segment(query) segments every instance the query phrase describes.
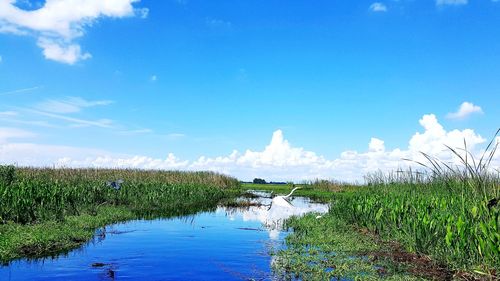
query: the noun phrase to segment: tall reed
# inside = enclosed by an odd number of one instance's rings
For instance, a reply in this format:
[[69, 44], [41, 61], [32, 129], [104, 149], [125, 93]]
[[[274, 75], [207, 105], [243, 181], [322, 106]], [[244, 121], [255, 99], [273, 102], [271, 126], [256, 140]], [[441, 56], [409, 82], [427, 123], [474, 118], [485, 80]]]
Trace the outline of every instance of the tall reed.
[[[25, 224], [54, 219], [61, 220], [68, 215], [77, 215], [83, 212], [88, 213], [95, 213], [101, 205], [124, 205], [140, 212], [156, 210], [171, 210], [217, 201], [223, 197], [226, 189], [239, 186], [239, 182], [234, 178], [211, 172], [150, 171], [129, 169], [120, 170], [108, 169], [63, 169], [41, 168], [17, 168], [13, 166], [0, 166], [0, 223], [12, 222]], [[112, 188], [107, 182], [124, 179], [119, 189]]]
[[450, 153], [461, 161], [461, 165], [455, 166], [430, 155], [423, 154], [429, 163], [420, 163], [426, 170], [422, 172], [410, 171], [385, 174], [380, 173], [369, 175], [367, 185], [347, 194], [337, 194], [331, 208], [331, 212], [351, 223], [367, 228], [389, 239], [395, 239], [403, 243], [409, 250], [428, 255], [455, 268], [472, 269], [483, 274], [500, 270], [500, 180], [499, 173], [489, 167], [499, 146], [496, 140], [497, 133], [480, 157], [475, 158], [464, 143], [464, 148], [459, 149], [448, 147]]

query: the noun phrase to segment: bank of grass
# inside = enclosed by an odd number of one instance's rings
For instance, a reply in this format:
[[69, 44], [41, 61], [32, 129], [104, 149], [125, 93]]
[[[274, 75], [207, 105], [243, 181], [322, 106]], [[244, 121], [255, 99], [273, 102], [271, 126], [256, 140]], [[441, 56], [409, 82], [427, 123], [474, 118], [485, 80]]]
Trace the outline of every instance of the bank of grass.
[[327, 214], [318, 219], [314, 213], [300, 218], [293, 218], [287, 221], [287, 226], [295, 231], [286, 237], [286, 248], [276, 253], [273, 268], [277, 275], [286, 280], [377, 280], [382, 278], [388, 280], [420, 280], [425, 278], [411, 271], [411, 265], [397, 262], [389, 258], [379, 258], [378, 253], [389, 252], [388, 246], [369, 235], [360, 232], [354, 227], [338, 219], [332, 214]]
[[338, 218], [360, 228], [365, 228], [385, 239], [393, 239], [399, 241], [408, 251], [430, 256], [434, 260], [438, 261], [457, 271], [473, 272], [485, 276], [494, 276], [500, 269], [500, 233], [499, 206], [492, 203], [500, 196], [498, 176], [489, 178], [479, 183], [474, 183], [471, 178], [464, 181], [458, 178], [435, 178], [427, 182], [417, 183], [403, 183], [391, 182], [375, 184], [361, 188], [355, 192], [337, 195], [332, 203], [330, 212]]
[[[39, 257], [54, 254], [71, 249], [89, 240], [96, 229], [111, 223], [133, 219], [161, 217], [190, 214], [205, 209], [214, 208], [221, 199], [236, 195], [241, 191], [239, 182], [233, 178], [210, 172], [172, 172], [160, 171], [97, 169], [60, 169], [18, 168], [11, 166], [0, 166], [0, 262], [5, 263], [17, 258], [26, 257]], [[124, 181], [115, 189], [109, 182], [120, 180]]]
[[331, 206], [329, 214], [318, 219], [313, 216], [291, 219], [287, 225], [294, 231], [286, 240], [286, 249], [278, 253], [275, 267], [278, 272], [306, 280], [326, 280], [332, 277], [355, 277], [363, 279], [384, 278], [406, 278], [403, 272], [409, 272], [419, 278], [443, 280], [452, 278], [498, 280], [500, 269], [500, 174], [488, 168], [499, 144], [491, 142], [480, 159], [474, 159], [465, 149], [463, 154], [450, 147], [450, 152], [462, 161], [462, 165], [454, 166], [431, 156], [423, 154], [429, 162], [421, 164], [427, 168], [427, 173], [401, 172], [385, 175], [379, 174], [368, 176], [366, 185], [331, 193]]
[[357, 186], [325, 180], [316, 180], [314, 181], [306, 181], [296, 184], [263, 184], [243, 183], [241, 188], [248, 190], [255, 190], [271, 192], [275, 195], [287, 195], [295, 187], [301, 187], [293, 193], [293, 196], [301, 196], [310, 198], [317, 201], [327, 202], [333, 198], [335, 192], [344, 192], [355, 189]]
[[275, 271], [289, 278], [298, 278], [304, 280], [329, 280], [334, 277], [373, 280], [381, 278], [392, 280], [426, 279], [447, 280], [452, 278], [497, 280], [500, 269], [500, 233], [499, 206], [492, 203], [500, 196], [499, 177], [490, 174], [482, 177], [480, 187], [469, 178], [447, 177], [428, 178], [424, 181], [409, 182], [408, 178], [402, 182], [395, 182], [392, 177], [354, 189], [350, 187], [343, 191], [330, 193], [330, 212], [319, 219], [314, 215], [290, 219], [286, 224], [293, 232], [286, 238], [285, 249], [276, 253]]

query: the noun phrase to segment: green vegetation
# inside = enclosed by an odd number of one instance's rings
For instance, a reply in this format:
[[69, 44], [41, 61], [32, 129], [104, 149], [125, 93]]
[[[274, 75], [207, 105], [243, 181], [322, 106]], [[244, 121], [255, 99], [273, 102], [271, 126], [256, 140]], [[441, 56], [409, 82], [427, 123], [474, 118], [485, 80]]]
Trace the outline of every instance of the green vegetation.
[[[335, 182], [324, 180], [318, 180], [314, 181], [306, 181], [300, 184], [294, 185], [302, 187], [296, 190], [293, 195], [296, 196], [302, 196], [311, 198], [311, 199], [324, 202], [328, 202], [334, 196], [334, 192], [349, 190], [356, 188], [356, 186], [346, 184], [342, 184]], [[243, 189], [248, 190], [255, 190], [271, 192], [275, 194], [280, 194], [284, 195], [289, 193], [293, 188], [293, 184], [263, 184], [243, 183], [242, 185]]]
[[[408, 251], [429, 255], [434, 259], [444, 263], [454, 269], [473, 270], [486, 273], [500, 270], [500, 231], [499, 210], [498, 206], [488, 206], [489, 199], [497, 198], [499, 193], [498, 177], [482, 182], [481, 187], [477, 186], [469, 180], [464, 182], [457, 179], [435, 179], [425, 183], [397, 183], [376, 184], [361, 188], [356, 192], [337, 195], [331, 206], [331, 213], [347, 222], [369, 230], [387, 239], [395, 239], [403, 244]], [[488, 193], [483, 194], [483, 187]]]
[[[239, 192], [239, 183], [236, 179], [209, 172], [175, 172], [131, 170], [92, 169], [52, 169], [18, 168], [11, 166], [0, 166], [0, 261], [5, 262], [23, 256], [39, 256], [56, 253], [62, 250], [67, 250], [88, 240], [97, 228], [113, 222], [138, 218], [164, 217], [192, 213], [205, 208], [215, 207], [220, 200]], [[109, 181], [121, 182], [118, 179], [124, 179], [122, 183], [115, 189]]]
[[314, 213], [300, 218], [293, 218], [287, 221], [287, 226], [295, 231], [286, 237], [286, 249], [277, 252], [273, 267], [275, 271], [283, 280], [341, 280], [345, 278], [355, 280], [377, 280], [383, 278], [389, 280], [417, 280], [421, 279], [416, 272], [410, 272], [411, 265], [400, 263], [396, 263], [391, 259], [382, 255], [390, 250], [388, 246], [378, 241], [373, 237], [357, 231], [351, 226], [340, 220], [331, 213], [317, 219]]
[[[474, 159], [466, 150], [460, 153], [450, 147], [450, 152], [464, 164], [458, 168], [424, 153], [429, 164], [423, 164], [429, 172], [399, 171], [388, 175], [374, 174], [367, 176], [367, 185], [355, 186], [326, 181], [303, 182], [293, 195], [331, 203], [329, 213], [319, 218], [313, 215], [287, 220], [287, 226], [294, 231], [286, 239], [286, 247], [275, 254], [273, 269], [285, 279], [326, 280], [334, 278], [409, 280], [414, 279], [449, 279], [453, 277], [495, 279], [500, 271], [500, 173], [491, 171], [488, 166], [498, 148], [491, 142], [481, 159]], [[5, 262], [24, 256], [37, 257], [71, 249], [90, 239], [96, 229], [110, 223], [137, 218], [182, 215], [214, 207], [222, 200], [229, 205], [240, 206], [246, 204], [233, 199], [248, 189], [270, 191], [281, 194], [289, 194], [293, 184], [240, 184], [233, 178], [206, 172], [193, 173], [126, 170], [58, 169], [15, 168], [11, 166], [0, 166], [0, 261]], [[117, 190], [108, 182], [124, 179]]]
[[[329, 214], [317, 219], [313, 215], [289, 220], [286, 225], [294, 231], [286, 239], [286, 248], [278, 253], [274, 268], [281, 275], [309, 280], [329, 280], [333, 277], [355, 277], [363, 279], [376, 279], [381, 278], [406, 280], [411, 278], [446, 279], [459, 276], [466, 278], [476, 277], [493, 278], [500, 269], [500, 233], [499, 206], [492, 203], [500, 196], [499, 177], [486, 173], [480, 177], [460, 177], [456, 174], [438, 175], [424, 178], [411, 173], [402, 174], [398, 172], [397, 176], [374, 177], [368, 185], [355, 188], [350, 187], [340, 192], [330, 193], [331, 205]], [[310, 186], [304, 189], [310, 194], [324, 194], [322, 190]]]

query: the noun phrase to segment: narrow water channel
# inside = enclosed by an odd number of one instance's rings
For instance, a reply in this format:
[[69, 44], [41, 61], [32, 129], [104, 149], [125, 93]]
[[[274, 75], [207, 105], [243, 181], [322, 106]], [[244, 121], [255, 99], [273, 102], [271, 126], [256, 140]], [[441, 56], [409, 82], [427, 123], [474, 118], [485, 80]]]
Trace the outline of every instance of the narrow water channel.
[[167, 219], [139, 220], [116, 224], [97, 231], [94, 241], [65, 255], [41, 260], [19, 260], [0, 268], [0, 280], [141, 280], [273, 280], [271, 271], [272, 257], [269, 252], [282, 246], [283, 238], [288, 234], [281, 229], [283, 220], [293, 215], [302, 215], [309, 212], [325, 213], [329, 210], [327, 204], [313, 203], [306, 198], [296, 197], [290, 200], [291, 206], [274, 204], [267, 193], [256, 193], [261, 197], [250, 199], [255, 206], [239, 208], [218, 207], [214, 212], [202, 212], [192, 216]]

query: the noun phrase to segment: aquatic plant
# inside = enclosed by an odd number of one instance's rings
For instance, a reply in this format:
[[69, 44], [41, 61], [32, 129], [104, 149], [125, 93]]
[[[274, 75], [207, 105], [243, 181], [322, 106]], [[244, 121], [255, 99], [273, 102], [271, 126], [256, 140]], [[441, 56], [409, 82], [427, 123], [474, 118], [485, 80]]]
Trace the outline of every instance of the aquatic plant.
[[464, 148], [459, 149], [448, 147], [449, 151], [460, 160], [462, 165], [457, 166], [447, 163], [427, 154], [423, 154], [429, 163], [418, 163], [427, 169], [422, 172], [409, 171], [392, 173], [387, 175], [377, 174], [368, 176], [368, 185], [353, 192], [336, 194], [330, 212], [342, 220], [370, 230], [385, 238], [400, 241], [410, 251], [428, 255], [456, 269], [472, 270], [478, 273], [486, 275], [500, 270], [500, 207], [497, 203], [500, 196], [500, 178], [498, 173], [489, 168], [499, 144], [495, 142], [498, 132], [479, 159], [475, 158], [464, 143]]
[[95, 214], [97, 209], [105, 205], [118, 206], [126, 206], [136, 212], [170, 210], [189, 207], [199, 204], [216, 202], [225, 196], [225, 190], [239, 186], [239, 182], [234, 178], [211, 172], [152, 171], [128, 169], [121, 170], [109, 169], [71, 169], [29, 168], [9, 166], [0, 166], [0, 223], [13, 222], [22, 224], [39, 222], [49, 220], [62, 220], [68, 215], [78, 215], [84, 213]]

